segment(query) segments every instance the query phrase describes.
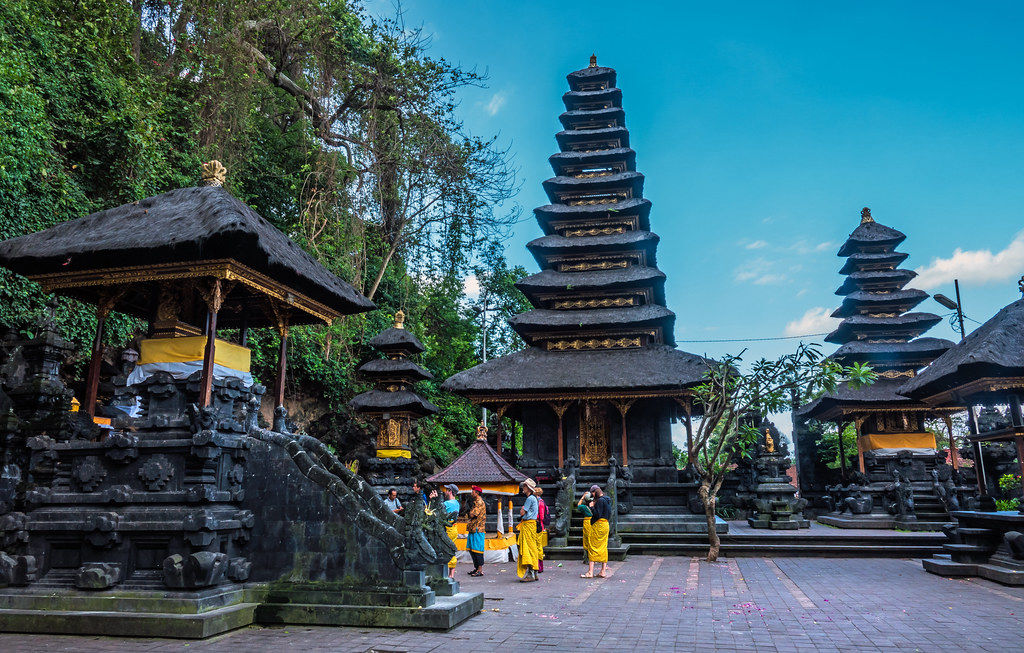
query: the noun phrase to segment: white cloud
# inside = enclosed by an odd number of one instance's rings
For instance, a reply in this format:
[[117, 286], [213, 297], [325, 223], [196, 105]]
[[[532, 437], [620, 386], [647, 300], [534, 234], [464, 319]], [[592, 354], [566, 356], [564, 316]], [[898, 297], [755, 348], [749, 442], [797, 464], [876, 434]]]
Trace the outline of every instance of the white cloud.
[[916, 269], [918, 276], [913, 285], [926, 290], [950, 283], [955, 279], [980, 285], [1017, 278], [1024, 272], [1024, 231], [1022, 231], [1002, 250], [994, 253], [990, 250], [975, 250], [967, 251], [957, 248], [950, 258], [936, 258], [929, 264]]
[[838, 325], [839, 320], [830, 316], [834, 309], [822, 307], [814, 307], [806, 311], [801, 317], [786, 324], [784, 331], [784, 336], [797, 336], [806, 334], [830, 332]]
[[[771, 261], [763, 257], [758, 257], [746, 262], [734, 271], [734, 280], [738, 282], [747, 282], [757, 285], [768, 285], [780, 283], [788, 280], [788, 275], [777, 270], [777, 262]], [[794, 266], [793, 270], [800, 269]]]
[[466, 296], [475, 299], [479, 297], [480, 291], [480, 286], [478, 278], [474, 275], [469, 275], [464, 281], [464, 286], [463, 291]]
[[767, 246], [769, 244], [763, 240], [757, 240], [746, 245], [745, 246], [746, 249], [751, 250], [761, 249]]
[[485, 107], [486, 112], [491, 116], [495, 116], [502, 108], [506, 104], [507, 96], [504, 91], [499, 91], [493, 95]]

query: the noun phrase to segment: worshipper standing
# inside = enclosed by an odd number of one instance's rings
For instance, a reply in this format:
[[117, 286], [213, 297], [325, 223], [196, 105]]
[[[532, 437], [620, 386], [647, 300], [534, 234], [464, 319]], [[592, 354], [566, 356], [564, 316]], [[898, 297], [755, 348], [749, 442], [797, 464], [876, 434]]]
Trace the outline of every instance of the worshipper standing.
[[[534, 495], [538, 501], [537, 531], [539, 535], [546, 531], [546, 524], [548, 516], [548, 509], [544, 500], [542, 497], [543, 493], [543, 488], [539, 486], [534, 490]], [[543, 558], [543, 546], [537, 569], [538, 573], [543, 573], [544, 569]], [[543, 543], [543, 537], [538, 540]]]
[[[460, 504], [458, 498], [458, 488], [454, 483], [444, 486], [443, 491], [445, 499], [443, 505], [447, 514], [446, 519], [446, 531], [453, 544], [456, 544], [458, 539], [458, 532], [455, 523], [459, 515]], [[457, 555], [451, 558], [448, 563], [449, 573], [449, 577], [454, 579], [457, 557]]]
[[392, 510], [396, 514], [401, 512], [404, 510], [398, 498], [397, 489], [393, 488], [389, 488], [387, 496], [384, 501], [388, 508]]
[[589, 568], [587, 573], [580, 576], [584, 578], [594, 578], [594, 565], [597, 561], [602, 564], [601, 571], [596, 577], [605, 579], [607, 570], [608, 552], [608, 540], [610, 531], [611, 501], [609, 497], [605, 495], [599, 486], [595, 484], [590, 489], [591, 495], [595, 497], [592, 509], [589, 558]]
[[432, 494], [428, 499], [428, 496], [426, 490], [422, 484], [418, 481], [414, 481], [413, 484], [412, 489], [414, 496], [419, 495], [422, 499], [424, 506], [429, 505], [429, 498], [433, 498], [437, 496], [436, 490]]
[[591, 526], [590, 519], [593, 515], [591, 508], [593, 504], [593, 499], [589, 491], [584, 493], [577, 505], [577, 511], [583, 515], [582, 532], [582, 540], [584, 552], [582, 563], [587, 564], [590, 559], [590, 542]]
[[520, 512], [518, 547], [517, 574], [522, 582], [538, 581], [537, 568], [542, 555], [540, 544], [540, 539], [537, 529], [538, 501], [534, 493], [537, 485], [533, 479], [527, 479], [520, 486], [521, 493], [527, 497]]
[[473, 576], [483, 576], [482, 568], [484, 563], [486, 507], [482, 495], [483, 489], [475, 484], [472, 488], [472, 497], [469, 510], [467, 514], [467, 548], [473, 560], [474, 569], [467, 574]]

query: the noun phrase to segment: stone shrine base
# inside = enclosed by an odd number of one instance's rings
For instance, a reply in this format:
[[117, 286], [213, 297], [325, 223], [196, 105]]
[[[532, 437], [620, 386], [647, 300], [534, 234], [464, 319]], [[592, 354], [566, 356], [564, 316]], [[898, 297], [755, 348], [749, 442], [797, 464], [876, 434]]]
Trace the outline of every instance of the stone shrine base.
[[[1012, 586], [1024, 586], [1024, 547], [1019, 540], [1024, 532], [1024, 515], [1014, 511], [989, 512], [975, 511], [957, 511], [952, 514], [957, 520], [956, 528], [947, 532], [948, 542], [943, 545], [944, 553], [922, 561], [924, 569], [931, 573], [948, 577], [979, 577]], [[1016, 540], [1012, 547], [1011, 540]]]
[[815, 521], [825, 525], [846, 529], [872, 529], [901, 530], [918, 532], [929, 531], [939, 531], [949, 522], [942, 522], [911, 520], [902, 520], [897, 516], [885, 514], [869, 514], [857, 515], [832, 513], [818, 516]]
[[410, 601], [408, 596], [378, 592], [347, 592], [316, 589], [315, 584], [284, 588], [281, 583], [259, 583], [190, 592], [175, 592], [159, 590], [115, 590], [91, 592], [49, 588], [7, 588], [0, 591], [0, 632], [8, 632], [202, 639], [251, 625], [299, 624], [448, 630], [480, 612], [483, 607], [483, 595], [478, 592], [459, 592], [455, 583], [450, 596], [440, 596], [446, 589], [426, 590], [421, 601]]

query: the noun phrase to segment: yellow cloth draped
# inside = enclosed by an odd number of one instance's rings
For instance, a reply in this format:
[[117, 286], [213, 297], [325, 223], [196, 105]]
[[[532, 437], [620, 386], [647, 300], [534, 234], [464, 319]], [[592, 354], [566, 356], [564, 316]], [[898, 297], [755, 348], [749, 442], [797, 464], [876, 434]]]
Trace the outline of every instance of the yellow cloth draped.
[[[457, 542], [459, 535], [458, 530], [455, 524], [446, 526], [446, 533], [455, 545], [457, 549]], [[449, 569], [455, 569], [457, 561], [457, 556], [453, 556], [447, 563]]]
[[519, 523], [519, 534], [517, 543], [519, 551], [517, 566], [517, 574], [521, 579], [525, 576], [527, 567], [537, 568], [539, 562], [543, 557], [540, 534], [536, 530], [536, 520], [524, 520]]
[[861, 436], [862, 447], [866, 451], [881, 449], [910, 449], [914, 448], [933, 449], [937, 448], [934, 434], [926, 432], [924, 433], [900, 433], [878, 434], [866, 434]]
[[[141, 341], [138, 365], [157, 363], [170, 363], [202, 361], [207, 340], [206, 335], [174, 338], [146, 339]], [[249, 372], [251, 365], [251, 353], [249, 349], [217, 338], [215, 342], [215, 363], [230, 369]]]
[[588, 554], [589, 561], [597, 563], [604, 563], [608, 561], [608, 542], [610, 530], [608, 519], [599, 519], [595, 523], [591, 524], [590, 531]]
[[589, 561], [591, 552], [590, 548], [591, 546], [590, 542], [591, 538], [591, 529], [592, 529], [589, 516], [584, 516], [583, 523], [582, 540], [583, 546]]

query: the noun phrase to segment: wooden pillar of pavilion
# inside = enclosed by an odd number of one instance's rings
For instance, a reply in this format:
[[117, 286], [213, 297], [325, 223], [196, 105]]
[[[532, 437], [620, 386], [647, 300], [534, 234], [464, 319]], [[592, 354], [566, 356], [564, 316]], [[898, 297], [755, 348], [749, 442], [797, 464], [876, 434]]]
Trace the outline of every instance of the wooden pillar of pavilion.
[[210, 405], [212, 398], [212, 386], [214, 374], [216, 337], [218, 315], [223, 303], [223, 287], [220, 279], [214, 279], [211, 284], [210, 292], [201, 294], [207, 305], [207, 315], [205, 329], [206, 341], [204, 347], [202, 370], [200, 381], [199, 398], [199, 407], [205, 407]]
[[952, 418], [947, 414], [942, 417], [947, 429], [951, 462], [954, 471], [960, 469], [958, 451], [954, 438]]
[[96, 310], [97, 326], [92, 346], [89, 365], [87, 373], [84, 402], [87, 413], [91, 418], [95, 417], [98, 394], [99, 379], [102, 363], [103, 348], [102, 343], [106, 321], [114, 306], [124, 293], [124, 291], [103, 294], [97, 305]]
[[862, 425], [865, 421], [864, 418], [855, 418], [855, 425], [857, 440], [858, 462], [859, 470], [862, 474], [866, 473], [863, 444], [861, 439], [862, 433]]
[[504, 430], [502, 420], [505, 413], [509, 406], [508, 404], [502, 404], [497, 407], [494, 412], [496, 420], [496, 427], [495, 429], [496, 437], [495, 449], [500, 455], [503, 451], [503, 444]]
[[626, 415], [630, 408], [635, 402], [635, 400], [628, 400], [623, 399], [619, 400], [612, 400], [612, 402], [620, 413], [621, 421], [621, 447], [623, 466], [628, 466], [628, 457]]
[[280, 341], [279, 347], [275, 391], [275, 407], [279, 407], [283, 406], [285, 393], [285, 388], [287, 364], [287, 355], [289, 334], [288, 321], [284, 320], [278, 323], [278, 329]]
[[[979, 495], [982, 497], [988, 497], [987, 481], [981, 445], [979, 440], [972, 438], [975, 461], [976, 480], [978, 485]], [[968, 403], [968, 430], [970, 435], [975, 436], [979, 435], [979, 429], [977, 421], [977, 415], [973, 406]]]
[[563, 419], [566, 411], [571, 403], [567, 401], [565, 402], [548, 402], [548, 404], [556, 414], [558, 420], [557, 425], [557, 454], [558, 468], [561, 470], [564, 466], [564, 452], [565, 452]]
[[846, 467], [847, 465], [845, 449], [843, 438], [847, 424], [843, 422], [837, 423], [838, 433], [838, 448], [840, 464], [840, 477], [844, 482], [846, 478]]

